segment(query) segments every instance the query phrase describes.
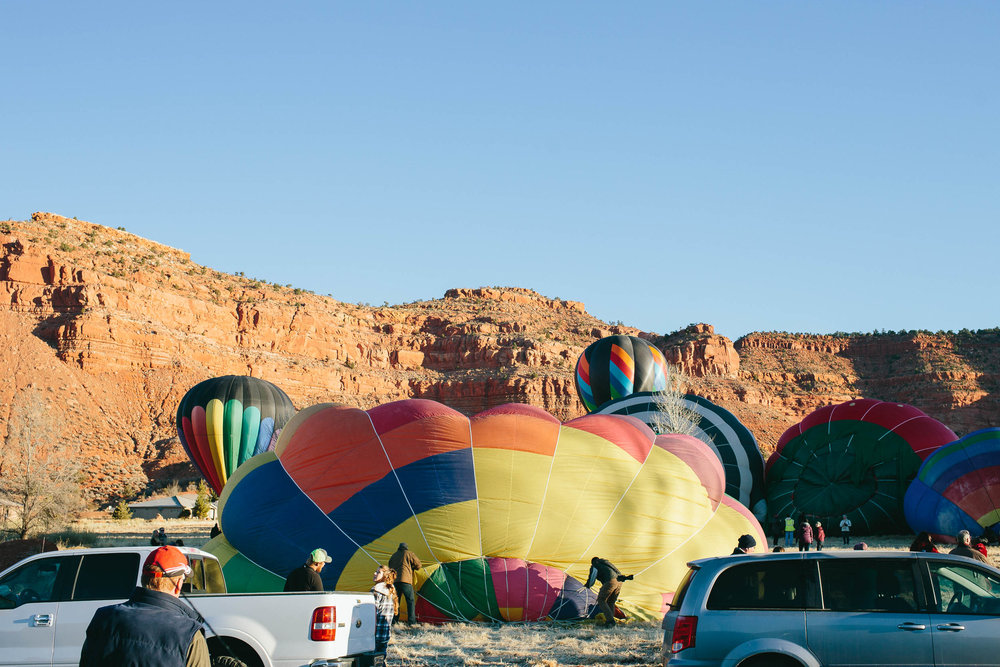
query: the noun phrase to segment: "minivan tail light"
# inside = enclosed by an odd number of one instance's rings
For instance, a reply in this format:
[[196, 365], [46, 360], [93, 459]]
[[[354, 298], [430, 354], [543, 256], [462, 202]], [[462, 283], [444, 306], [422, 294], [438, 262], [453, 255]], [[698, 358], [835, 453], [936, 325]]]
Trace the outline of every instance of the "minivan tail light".
[[331, 606], [323, 606], [315, 609], [312, 615], [310, 638], [313, 641], [334, 641], [336, 636], [336, 608]]
[[675, 622], [672, 635], [672, 641], [670, 649], [672, 653], [677, 653], [685, 649], [695, 647], [695, 641], [697, 621], [697, 616], [678, 616]]

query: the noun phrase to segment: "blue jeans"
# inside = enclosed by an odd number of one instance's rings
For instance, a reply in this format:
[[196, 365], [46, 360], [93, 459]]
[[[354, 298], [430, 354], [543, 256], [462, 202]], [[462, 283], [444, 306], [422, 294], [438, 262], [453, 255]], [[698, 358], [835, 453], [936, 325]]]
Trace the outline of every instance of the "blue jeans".
[[785, 531], [785, 547], [789, 547], [794, 545], [794, 531]]

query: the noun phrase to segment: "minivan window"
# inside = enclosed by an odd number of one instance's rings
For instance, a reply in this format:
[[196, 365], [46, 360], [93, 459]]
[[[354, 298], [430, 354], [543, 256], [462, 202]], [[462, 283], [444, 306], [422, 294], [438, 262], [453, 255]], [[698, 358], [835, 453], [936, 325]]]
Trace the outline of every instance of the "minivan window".
[[823, 606], [825, 610], [836, 611], [915, 612], [919, 609], [913, 565], [909, 560], [864, 559], [832, 559], [819, 561], [820, 577], [822, 582]]
[[782, 610], [807, 608], [808, 587], [805, 564], [800, 560], [755, 561], [751, 561], [728, 568], [719, 575], [708, 598], [707, 608], [721, 610], [728, 609]]
[[77, 579], [72, 598], [74, 600], [109, 600], [129, 598], [137, 584], [139, 565], [139, 555], [135, 553], [107, 553], [103, 554], [89, 554], [84, 556]]
[[970, 566], [941, 562], [929, 562], [931, 577], [936, 596], [936, 611], [940, 613], [959, 614], [982, 614], [993, 615], [1000, 614], [1000, 579], [991, 573]]
[[681, 605], [692, 580], [698, 569], [690, 567], [682, 579], [670, 603], [670, 607], [673, 609], [679, 609]]

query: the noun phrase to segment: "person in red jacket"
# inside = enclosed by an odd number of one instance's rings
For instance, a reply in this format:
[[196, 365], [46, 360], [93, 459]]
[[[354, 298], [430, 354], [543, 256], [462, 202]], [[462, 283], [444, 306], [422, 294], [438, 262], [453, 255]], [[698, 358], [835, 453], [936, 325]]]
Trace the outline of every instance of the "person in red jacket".
[[816, 548], [817, 551], [822, 551], [824, 545], [826, 534], [825, 536], [825, 531], [820, 521], [817, 521], [815, 525], [815, 530], [814, 532]]
[[915, 552], [924, 552], [939, 553], [939, 552], [935, 545], [929, 532], [924, 531], [919, 533], [910, 545], [909, 550]]

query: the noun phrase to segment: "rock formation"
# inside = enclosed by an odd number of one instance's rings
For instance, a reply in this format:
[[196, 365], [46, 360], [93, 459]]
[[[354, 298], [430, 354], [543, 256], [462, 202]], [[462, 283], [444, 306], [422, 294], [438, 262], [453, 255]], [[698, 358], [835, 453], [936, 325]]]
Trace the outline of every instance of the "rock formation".
[[0, 435], [5, 434], [11, 401], [19, 390], [31, 385], [43, 391], [66, 439], [77, 443], [89, 469], [87, 484], [95, 498], [106, 499], [167, 479], [192, 480], [196, 475], [177, 440], [173, 417], [182, 394], [200, 380], [222, 374], [249, 374], [278, 384], [299, 408], [321, 402], [340, 402], [364, 407], [408, 397], [432, 398], [469, 414], [506, 402], [532, 403], [565, 420], [583, 414], [572, 380], [576, 358], [591, 341], [615, 333], [641, 335], [656, 344], [689, 379], [689, 389], [731, 410], [754, 432], [764, 451], [769, 452], [782, 432], [816, 407], [861, 396], [911, 403], [961, 433], [1000, 424], [1000, 331], [831, 335], [752, 333], [734, 342], [716, 334], [710, 325], [698, 324], [665, 336], [602, 322], [589, 315], [581, 302], [547, 298], [530, 290], [498, 287], [448, 290], [443, 298], [383, 307], [351, 304], [255, 278], [224, 274], [191, 262], [187, 253], [96, 224], [39, 212], [29, 220], [0, 222], [0, 365], [7, 379], [0, 388]]

